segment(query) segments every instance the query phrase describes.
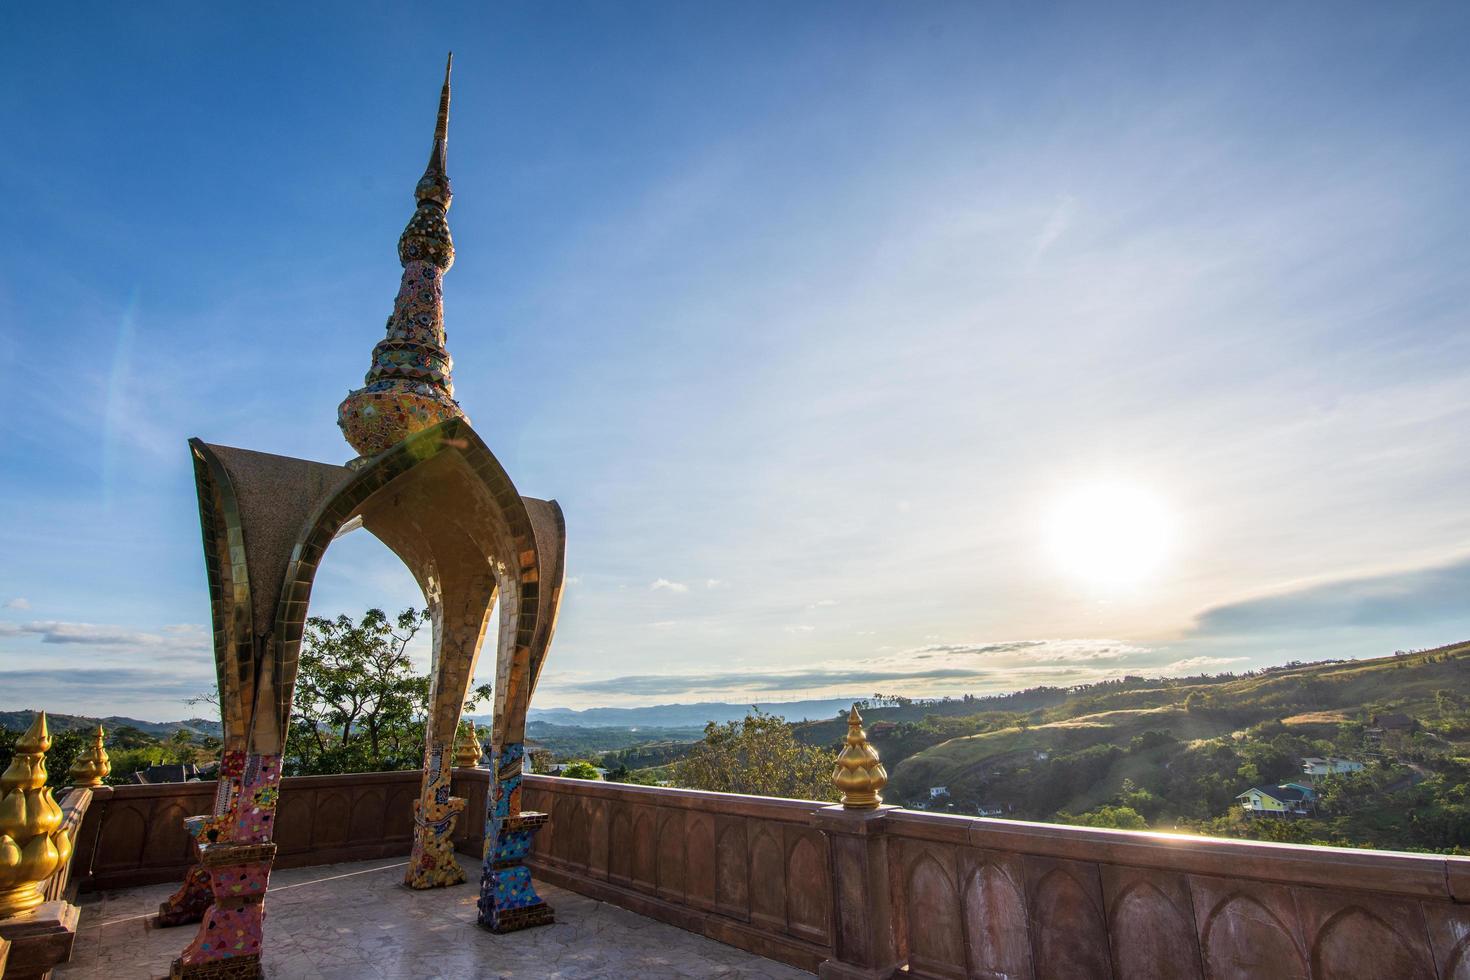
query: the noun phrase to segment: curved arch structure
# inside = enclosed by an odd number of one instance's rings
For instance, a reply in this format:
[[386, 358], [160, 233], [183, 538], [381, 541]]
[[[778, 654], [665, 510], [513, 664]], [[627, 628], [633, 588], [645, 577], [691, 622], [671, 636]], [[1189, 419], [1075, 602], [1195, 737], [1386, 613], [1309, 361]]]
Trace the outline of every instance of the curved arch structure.
[[273, 823], [298, 659], [312, 585], [326, 547], [348, 522], [357, 519], [406, 563], [424, 593], [433, 624], [433, 656], [423, 782], [415, 810], [415, 842], [404, 884], [418, 889], [450, 885], [465, 880], [453, 852], [452, 832], [465, 801], [450, 795], [454, 737], [493, 608], [498, 601], [495, 708], [491, 755], [495, 763], [487, 819], [486, 862], [479, 905], [481, 923], [500, 932], [551, 921], [551, 910], [537, 899], [522, 860], [545, 815], [520, 813], [519, 790], [526, 710], [552, 638], [564, 573], [565, 525], [557, 503], [524, 497], [465, 419], [451, 419], [408, 438], [354, 469], [191, 441], [211, 602], [225, 744], [214, 814], [189, 820], [202, 857], [181, 888], [160, 910], [160, 925], [203, 920], [199, 933], [174, 965], [175, 976], [246, 975], [258, 968], [263, 901], [274, 851]]

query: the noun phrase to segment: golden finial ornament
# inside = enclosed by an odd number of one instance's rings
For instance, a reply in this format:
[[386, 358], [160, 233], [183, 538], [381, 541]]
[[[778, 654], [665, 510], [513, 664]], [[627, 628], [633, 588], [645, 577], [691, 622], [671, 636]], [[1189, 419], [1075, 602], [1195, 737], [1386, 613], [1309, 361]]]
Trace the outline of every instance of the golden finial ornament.
[[862, 726], [862, 719], [854, 704], [848, 718], [848, 731], [843, 749], [839, 753], [832, 777], [832, 784], [842, 793], [842, 804], [845, 809], [875, 809], [882, 803], [881, 791], [888, 781], [888, 776], [876, 750], [868, 741]]
[[349, 444], [365, 459], [375, 457], [415, 433], [464, 414], [453, 396], [452, 359], [447, 350], [441, 279], [454, 262], [454, 245], [446, 217], [453, 197], [447, 170], [447, 142], [452, 52], [446, 64], [429, 163], [415, 188], [416, 209], [399, 239], [398, 252], [403, 271], [400, 288], [386, 326], [386, 337], [374, 347], [363, 387], [350, 392], [339, 407], [338, 423]]
[[111, 771], [110, 759], [106, 751], [104, 741], [105, 734], [102, 726], [98, 725], [91, 744], [78, 755], [69, 771], [69, 777], [74, 787], [94, 788], [102, 785], [105, 778]]
[[455, 767], [460, 768], [477, 768], [484, 752], [473, 723], [468, 726], [462, 733], [456, 747], [456, 754]]
[[44, 883], [71, 858], [72, 844], [62, 828], [63, 814], [46, 785], [47, 777], [44, 754], [52, 746], [45, 713], [41, 711], [16, 745], [12, 761], [0, 780], [0, 919], [8, 918], [31, 910], [44, 903]]

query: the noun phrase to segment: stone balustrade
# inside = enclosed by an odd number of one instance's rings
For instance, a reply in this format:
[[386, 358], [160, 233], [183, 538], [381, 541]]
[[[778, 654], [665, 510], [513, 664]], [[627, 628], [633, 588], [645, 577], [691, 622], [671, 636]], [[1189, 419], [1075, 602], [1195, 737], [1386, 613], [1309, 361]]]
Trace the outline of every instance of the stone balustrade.
[[[552, 817], [530, 861], [536, 874], [547, 881], [831, 978], [885, 978], [901, 967], [912, 977], [1124, 978], [1470, 978], [1470, 878], [1470, 859], [1269, 844], [938, 815], [891, 808], [852, 812], [818, 803], [527, 776], [524, 805]], [[301, 865], [407, 855], [418, 772], [284, 779], [277, 834], [283, 864]], [[82, 888], [114, 888], [180, 878], [192, 857], [181, 818], [209, 809], [213, 783], [97, 788], [80, 826], [72, 875]], [[455, 770], [454, 793], [470, 798], [469, 813], [483, 812], [486, 770]], [[481, 828], [460, 828], [459, 850], [479, 854]]]
[[[293, 867], [408, 855], [413, 840], [412, 806], [419, 793], [420, 770], [283, 778], [276, 820], [277, 867]], [[215, 782], [204, 782], [106, 786], [93, 789], [94, 798], [76, 844], [73, 868], [96, 890], [180, 880], [198, 857], [183, 823], [185, 817], [213, 811]], [[471, 813], [483, 813], [488, 785], [487, 770], [454, 770], [454, 793], [468, 798]], [[467, 820], [457, 830], [456, 844], [461, 851], [478, 854], [484, 832], [479, 820]]]
[[820, 803], [544, 777], [526, 777], [523, 791], [525, 808], [550, 813], [549, 829], [542, 832], [530, 862], [534, 873], [548, 881], [765, 956], [811, 970], [833, 956], [831, 858], [827, 837], [813, 825], [813, 816], [827, 806]]

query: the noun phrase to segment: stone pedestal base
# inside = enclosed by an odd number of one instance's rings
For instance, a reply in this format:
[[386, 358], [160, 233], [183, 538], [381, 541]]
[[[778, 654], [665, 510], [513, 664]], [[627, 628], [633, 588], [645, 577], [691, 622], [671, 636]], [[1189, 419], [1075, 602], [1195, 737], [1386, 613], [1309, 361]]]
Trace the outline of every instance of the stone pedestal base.
[[49, 901], [20, 916], [0, 920], [0, 946], [9, 945], [8, 957], [1, 956], [4, 980], [44, 980], [53, 968], [69, 960], [76, 935], [79, 908], [64, 901]]
[[213, 903], [204, 916], [198, 934], [172, 966], [170, 978], [252, 978], [260, 976], [260, 958], [265, 897], [270, 871], [277, 848], [274, 843], [243, 843], [225, 842], [201, 846], [201, 864], [209, 876]]
[[529, 868], [524, 864], [536, 832], [549, 820], [548, 814], [528, 812], [501, 818], [494, 837], [487, 841], [487, 854], [479, 901], [479, 924], [494, 932], [501, 933], [550, 924], [555, 920], [553, 910], [536, 895]]
[[447, 812], [436, 819], [426, 820], [422, 814], [422, 799], [414, 802], [415, 836], [410, 862], [405, 872], [404, 883], [407, 887], [421, 890], [455, 885], [465, 882], [466, 876], [456, 857], [453, 836], [458, 816], [464, 811], [466, 801], [462, 798], [450, 797], [447, 804]]

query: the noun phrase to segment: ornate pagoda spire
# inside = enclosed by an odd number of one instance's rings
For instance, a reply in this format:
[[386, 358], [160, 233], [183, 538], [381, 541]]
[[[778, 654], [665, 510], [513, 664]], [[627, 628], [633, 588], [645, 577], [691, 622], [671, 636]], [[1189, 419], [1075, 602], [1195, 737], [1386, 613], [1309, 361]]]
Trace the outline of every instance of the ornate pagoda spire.
[[415, 433], [464, 414], [453, 397], [452, 360], [447, 351], [443, 315], [442, 278], [454, 262], [454, 248], [446, 216], [453, 196], [446, 167], [452, 52], [447, 62], [430, 160], [415, 189], [417, 209], [399, 239], [398, 252], [404, 271], [392, 314], [388, 318], [385, 338], [375, 346], [363, 388], [352, 391], [340, 405], [338, 422], [348, 442], [364, 459], [375, 456]]

